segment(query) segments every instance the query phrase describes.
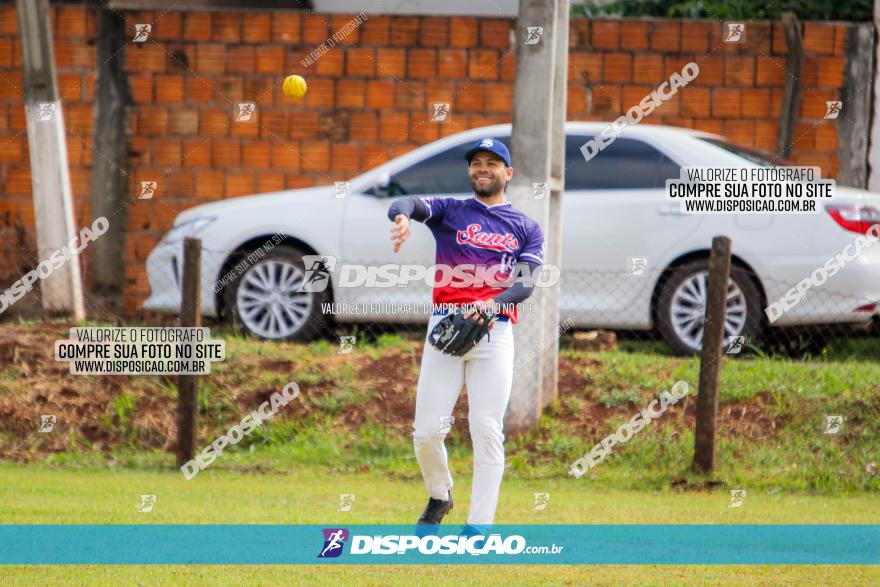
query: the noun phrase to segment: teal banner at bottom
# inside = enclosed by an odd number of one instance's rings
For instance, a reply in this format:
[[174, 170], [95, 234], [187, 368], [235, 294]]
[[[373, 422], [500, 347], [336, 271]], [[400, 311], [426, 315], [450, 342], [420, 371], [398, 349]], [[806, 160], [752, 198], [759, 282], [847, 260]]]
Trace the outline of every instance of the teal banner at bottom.
[[802, 564], [880, 564], [880, 525], [499, 525], [487, 527], [382, 525], [143, 525], [0, 525], [0, 564], [449, 564]]

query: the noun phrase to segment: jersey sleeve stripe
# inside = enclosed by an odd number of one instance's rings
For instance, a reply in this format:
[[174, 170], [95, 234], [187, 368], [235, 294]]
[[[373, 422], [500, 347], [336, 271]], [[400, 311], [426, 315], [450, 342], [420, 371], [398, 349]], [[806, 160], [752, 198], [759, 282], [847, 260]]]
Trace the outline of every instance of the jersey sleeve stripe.
[[522, 253], [521, 252], [520, 257], [530, 257], [535, 260], [539, 263], [543, 264], [543, 259], [537, 256], [530, 253]]
[[432, 209], [430, 203], [425, 199], [420, 200], [424, 203], [427, 208], [429, 213], [427, 218], [424, 220], [426, 221], [432, 217]]

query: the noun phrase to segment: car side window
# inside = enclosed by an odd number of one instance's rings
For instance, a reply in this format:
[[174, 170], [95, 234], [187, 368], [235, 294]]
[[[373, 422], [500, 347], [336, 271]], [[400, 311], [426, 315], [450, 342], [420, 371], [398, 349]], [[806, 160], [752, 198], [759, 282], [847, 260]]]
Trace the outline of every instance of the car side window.
[[580, 148], [593, 137], [585, 135], [568, 135], [566, 140], [565, 190], [599, 190], [664, 188], [666, 179], [679, 178], [680, 166], [654, 147], [637, 139], [618, 138], [588, 161], [584, 157]]
[[467, 193], [471, 191], [470, 182], [467, 173], [467, 166], [464, 156], [471, 144], [462, 144], [454, 147], [415, 164], [393, 175], [389, 187], [391, 196], [411, 195]]
[[[458, 145], [413, 165], [393, 175], [389, 185], [390, 196], [414, 195], [433, 195], [469, 193], [473, 191], [468, 175], [466, 162], [464, 156], [475, 141], [469, 141], [463, 144]], [[509, 142], [509, 137], [492, 137], [505, 143]]]

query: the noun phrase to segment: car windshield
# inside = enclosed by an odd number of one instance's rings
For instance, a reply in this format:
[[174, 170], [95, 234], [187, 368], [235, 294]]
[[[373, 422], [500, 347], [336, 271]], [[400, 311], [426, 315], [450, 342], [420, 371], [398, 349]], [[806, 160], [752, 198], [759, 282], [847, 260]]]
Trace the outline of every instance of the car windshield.
[[722, 139], [702, 137], [696, 137], [700, 140], [718, 147], [758, 165], [763, 167], [778, 166], [791, 166], [790, 162], [777, 158], [770, 154], [758, 150], [740, 146]]

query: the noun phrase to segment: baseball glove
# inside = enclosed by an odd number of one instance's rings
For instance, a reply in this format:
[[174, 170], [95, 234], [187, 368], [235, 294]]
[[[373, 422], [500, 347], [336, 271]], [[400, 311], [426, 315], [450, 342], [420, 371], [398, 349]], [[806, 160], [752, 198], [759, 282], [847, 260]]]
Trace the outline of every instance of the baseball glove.
[[[496, 313], [484, 308], [466, 308], [460, 307], [440, 320], [431, 331], [428, 338], [429, 343], [436, 349], [444, 354], [457, 357], [463, 356], [477, 345], [489, 331], [498, 317]], [[463, 317], [468, 311], [477, 313], [467, 318]]]

